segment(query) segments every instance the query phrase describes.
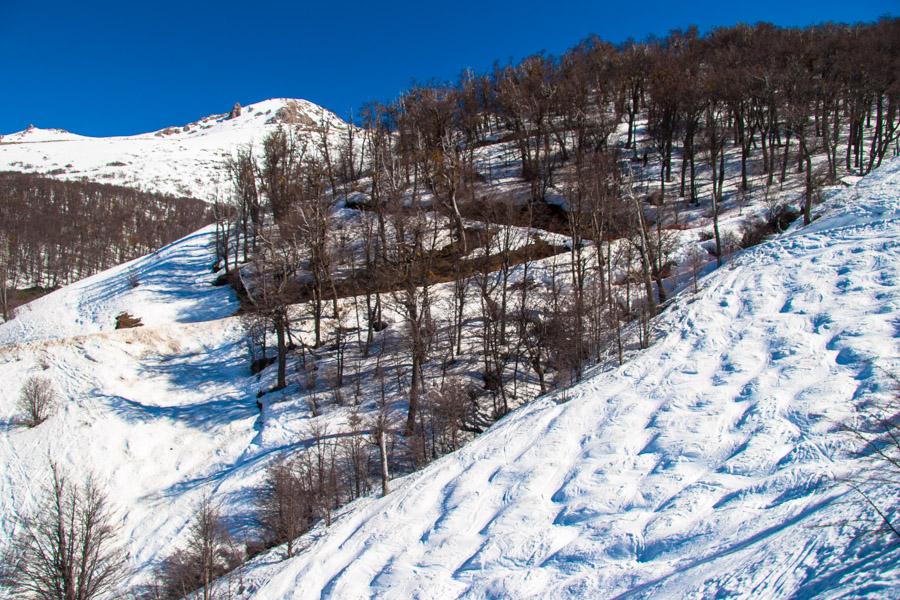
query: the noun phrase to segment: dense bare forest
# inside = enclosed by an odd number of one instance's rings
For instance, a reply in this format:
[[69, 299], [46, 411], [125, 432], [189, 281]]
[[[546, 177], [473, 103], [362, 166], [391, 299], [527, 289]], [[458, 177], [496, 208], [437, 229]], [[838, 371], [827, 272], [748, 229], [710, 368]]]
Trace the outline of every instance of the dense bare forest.
[[[900, 22], [886, 18], [876, 24], [785, 29], [764, 24], [717, 29], [703, 36], [695, 30], [677, 31], [664, 38], [614, 46], [592, 37], [560, 57], [537, 55], [482, 75], [465, 73], [456, 84], [416, 86], [392, 103], [369, 103], [338, 148], [323, 131], [319, 139], [300, 139], [287, 130], [271, 135], [260, 152], [242, 151], [228, 164], [237, 191], [231, 202], [216, 206], [221, 255], [226, 272], [243, 262], [249, 280], [247, 307], [268, 318], [278, 340], [278, 387], [285, 387], [286, 351], [297, 342], [290, 335], [285, 307], [300, 300], [310, 300], [314, 349], [324, 345], [323, 317], [339, 318], [338, 297], [365, 297], [365, 352], [380, 324], [384, 304], [390, 301], [405, 321], [411, 357], [407, 435], [415, 431], [424, 362], [434, 359], [439, 332], [447, 332], [441, 362], [462, 355], [464, 334], [468, 290], [477, 290], [481, 376], [494, 399], [487, 422], [509, 410], [508, 387], [522, 371], [531, 371], [541, 392], [548, 389], [551, 370], [559, 381], [573, 381], [613, 346], [621, 361], [624, 323], [642, 322], [640, 345], [646, 345], [646, 322], [666, 300], [678, 233], [701, 216], [712, 244], [709, 255], [694, 262], [721, 261], [728, 252], [784, 227], [794, 213], [809, 223], [820, 188], [846, 175], [865, 175], [898, 149]], [[564, 236], [567, 249], [535, 304], [529, 264], [554, 251], [535, 229]], [[720, 232], [719, 213], [755, 200], [770, 209], [742, 232]], [[445, 328], [435, 325], [429, 286], [444, 281], [456, 281]], [[351, 206], [363, 213], [347, 223], [333, 217], [334, 206]], [[482, 250], [480, 263], [463, 260], [474, 248]], [[531, 243], [513, 241], [523, 230]], [[799, 183], [799, 196], [785, 190]]]
[[52, 289], [148, 253], [197, 229], [211, 220], [207, 205], [199, 200], [169, 197], [122, 187], [90, 182], [65, 182], [24, 173], [0, 172], [0, 303], [4, 320], [19, 302], [34, 296], [27, 291], [17, 293], [17, 288], [35, 288]]

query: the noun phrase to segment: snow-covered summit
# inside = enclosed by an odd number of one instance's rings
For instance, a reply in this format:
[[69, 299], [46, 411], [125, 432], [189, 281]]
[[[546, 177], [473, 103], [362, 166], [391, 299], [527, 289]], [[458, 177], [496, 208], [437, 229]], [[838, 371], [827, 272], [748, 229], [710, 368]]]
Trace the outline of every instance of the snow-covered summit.
[[[597, 373], [572, 389], [520, 408], [463, 449], [410, 476], [385, 498], [356, 501], [330, 529], [313, 532], [300, 555], [283, 563], [265, 555], [242, 577], [253, 598], [406, 598], [821, 597], [846, 596], [895, 597], [900, 589], [900, 548], [876, 536], [860, 536], [843, 522], [857, 523], [865, 509], [848, 490], [828, 483], [854, 467], [835, 424], [851, 417], [857, 404], [891, 392], [885, 372], [896, 372], [900, 350], [897, 331], [900, 292], [900, 162], [896, 158], [852, 188], [835, 195], [814, 224], [749, 250], [707, 278], [697, 296], [684, 295], [656, 322], [657, 342], [621, 367]], [[885, 495], [888, 507], [900, 500]]]
[[280, 126], [289, 126], [317, 141], [319, 127], [327, 126], [331, 140], [335, 141], [348, 126], [337, 115], [308, 101], [300, 99], [275, 98], [242, 107], [240, 115], [229, 119], [229, 113], [214, 114], [185, 125], [173, 126], [142, 134], [108, 137], [83, 136], [60, 129], [43, 129], [32, 126], [22, 131], [0, 136], [0, 170], [33, 172], [68, 180], [85, 179], [128, 186], [146, 190], [212, 200], [217, 193], [226, 193], [229, 184], [222, 168], [224, 159], [238, 147], [250, 144], [258, 147], [266, 135]]
[[82, 140], [88, 138], [59, 128], [44, 129], [31, 125], [29, 127], [21, 131], [5, 135], [0, 135], [0, 144], [27, 143], [32, 143], [56, 141]]

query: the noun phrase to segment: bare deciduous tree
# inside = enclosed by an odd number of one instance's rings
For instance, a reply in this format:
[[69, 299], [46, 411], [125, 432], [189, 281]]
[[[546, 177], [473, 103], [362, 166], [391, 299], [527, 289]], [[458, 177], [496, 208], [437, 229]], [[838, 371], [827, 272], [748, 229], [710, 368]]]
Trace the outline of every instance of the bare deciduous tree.
[[286, 544], [286, 557], [294, 556], [294, 540], [308, 529], [311, 521], [311, 511], [301, 472], [297, 468], [297, 464], [291, 461], [283, 460], [272, 464], [267, 470], [267, 477], [259, 498], [259, 519], [267, 537], [265, 541], [267, 545]]
[[208, 496], [203, 498], [189, 527], [189, 534], [185, 545], [163, 560], [157, 568], [156, 579], [152, 595], [157, 598], [174, 599], [189, 597], [198, 597], [204, 600], [211, 600], [214, 596], [212, 584], [214, 580], [236, 567], [242, 558], [233, 543], [224, 525], [219, 506]]
[[17, 404], [20, 422], [26, 426], [33, 428], [44, 422], [50, 415], [56, 402], [56, 395], [54, 391], [52, 382], [47, 378], [39, 376], [32, 376], [23, 384]]
[[11, 301], [11, 293], [15, 290], [17, 278], [13, 258], [16, 254], [14, 243], [15, 236], [12, 236], [5, 232], [0, 231], [0, 316], [2, 316], [4, 322], [9, 321], [13, 316], [13, 309]]
[[106, 495], [93, 478], [80, 485], [69, 481], [57, 465], [50, 463], [51, 481], [45, 491], [42, 503], [32, 517], [19, 520], [6, 560], [1, 583], [19, 597], [46, 600], [89, 600], [115, 593], [126, 575], [126, 555], [118, 545], [112, 514]]

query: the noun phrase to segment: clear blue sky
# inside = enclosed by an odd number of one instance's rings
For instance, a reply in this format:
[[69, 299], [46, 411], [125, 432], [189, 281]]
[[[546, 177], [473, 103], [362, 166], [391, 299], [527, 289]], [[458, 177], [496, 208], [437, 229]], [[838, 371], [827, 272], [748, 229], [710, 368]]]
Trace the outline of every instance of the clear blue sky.
[[15, 131], [33, 123], [41, 127], [62, 127], [82, 134], [103, 135], [135, 133], [188, 122], [211, 113], [227, 111], [235, 101], [245, 104], [272, 97], [302, 97], [345, 115], [369, 99], [393, 99], [414, 80], [453, 79], [467, 66], [483, 72], [496, 60], [518, 59], [541, 50], [559, 54], [593, 32], [613, 43], [697, 24], [702, 31], [714, 26], [763, 20], [782, 25], [804, 25], [826, 21], [859, 22], [899, 13], [897, 0], [842, 1], [822, 0], [660, 2], [656, 1], [580, 2], [518, 0], [511, 7], [486, 1], [404, 2], [273, 2], [262, 0], [204, 2], [159, 0], [73, 1], [0, 0], [0, 134]]

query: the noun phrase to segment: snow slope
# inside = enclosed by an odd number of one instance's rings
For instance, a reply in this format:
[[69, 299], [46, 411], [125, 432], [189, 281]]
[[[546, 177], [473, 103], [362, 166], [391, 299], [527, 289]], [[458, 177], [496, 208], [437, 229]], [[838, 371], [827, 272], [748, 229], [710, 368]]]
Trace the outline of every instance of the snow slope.
[[[707, 278], [697, 296], [683, 295], [656, 321], [657, 342], [621, 367], [598, 372], [576, 387], [520, 408], [468, 446], [405, 478], [387, 498], [357, 500], [330, 529], [304, 539], [305, 551], [287, 562], [274, 562], [272, 553], [252, 564], [242, 578], [253, 598], [363, 598], [726, 597], [847, 596], [896, 597], [900, 590], [900, 547], [876, 535], [858, 536], [854, 528], [839, 523], [863, 511], [852, 494], [828, 481], [855, 468], [843, 437], [834, 431], [836, 422], [850, 418], [857, 404], [891, 391], [884, 373], [897, 370], [900, 294], [900, 160], [894, 159], [855, 186], [832, 197], [815, 223], [743, 253]], [[885, 500], [896, 511], [900, 498], [886, 494]]]
[[[216, 483], [206, 478], [243, 460], [258, 434], [255, 379], [248, 372], [241, 326], [232, 316], [239, 306], [232, 289], [212, 286], [212, 231], [204, 229], [149, 255], [65, 287], [22, 307], [14, 320], [0, 325], [0, 478], [0, 539], [5, 541], [15, 526], [15, 515], [30, 514], [48, 477], [47, 458], [54, 460], [71, 476], [91, 471], [107, 489], [136, 569], [146, 569], [178, 539], [198, 500]], [[30, 429], [14, 425], [16, 397], [25, 379], [36, 375], [51, 381], [60, 401], [56, 412], [38, 428]], [[114, 331], [115, 316], [124, 310], [144, 321], [145, 327]], [[131, 286], [131, 273], [137, 274], [139, 285]]]
[[[307, 549], [295, 560], [280, 562], [276, 551], [251, 562], [243, 576], [246, 597], [511, 597], [712, 596], [718, 593], [760, 597], [870, 592], [874, 596], [894, 597], [900, 584], [899, 551], [872, 537], [856, 539], [848, 527], [813, 527], [856, 513], [850, 496], [824, 482], [852, 467], [832, 429], [861, 400], [886, 390], [880, 369], [897, 370], [899, 160], [895, 160], [830, 200], [818, 222], [743, 254], [705, 280], [699, 296], [681, 296], [656, 325], [659, 341], [621, 368], [597, 373], [579, 386], [516, 411], [466, 448], [399, 482], [387, 498], [357, 501], [328, 530], [318, 529], [301, 542]], [[261, 412], [255, 394], [272, 383], [251, 374], [233, 292], [212, 286], [212, 234], [207, 228], [148, 256], [61, 289], [30, 304], [0, 330], [0, 537], [10, 536], [17, 514], [28, 514], [46, 477], [48, 455], [70, 472], [92, 471], [109, 490], [139, 580], [181, 541], [199, 498], [214, 493], [236, 533], [249, 523], [252, 494], [269, 459], [307, 444], [313, 418], [302, 396], [269, 394]], [[62, 400], [55, 414], [36, 429], [13, 426], [17, 390], [33, 374], [51, 378]], [[347, 411], [337, 407], [320, 417], [332, 433], [346, 427]], [[124, 310], [143, 320], [145, 327], [113, 331], [115, 315]]]
[[[348, 430], [348, 408], [332, 407], [320, 417], [314, 417], [306, 398], [294, 388], [258, 397], [258, 392], [272, 388], [275, 374], [271, 368], [258, 375], [251, 374], [244, 326], [234, 314], [240, 306], [231, 287], [213, 287], [214, 232], [207, 227], [156, 252], [62, 288], [20, 308], [15, 318], [0, 327], [0, 552], [16, 529], [17, 517], [32, 514], [49, 479], [48, 458], [74, 480], [92, 474], [108, 494], [133, 573], [127, 585], [145, 583], [158, 562], [185, 541], [188, 525], [201, 498], [211, 494], [221, 504], [232, 531], [242, 537], [252, 525], [253, 496], [270, 460], [308, 444], [312, 426], [332, 432]], [[49, 380], [57, 394], [57, 408], [45, 422], [32, 429], [16, 425], [18, 394], [26, 380], [35, 376]], [[122, 310], [144, 321], [142, 327], [115, 331], [115, 318]]]
[[[76, 282], [19, 308], [14, 319], [0, 325], [0, 346], [40, 340], [57, 339], [115, 329], [115, 317], [124, 311], [141, 319], [144, 325], [209, 321], [233, 315], [239, 306], [231, 286], [212, 287], [216, 276], [211, 269], [213, 260], [214, 227], [209, 226], [153, 253]], [[136, 277], [137, 286], [131, 285]]]
[[217, 193], [225, 193], [230, 185], [222, 167], [224, 159], [232, 154], [236, 148], [250, 144], [259, 149], [265, 136], [283, 123], [295, 127], [312, 141], [320, 139], [316, 129], [325, 124], [328, 128], [330, 139], [335, 142], [347, 126], [340, 118], [325, 109], [305, 100], [295, 99], [271, 99], [243, 107], [240, 115], [232, 119], [226, 114], [213, 115], [182, 127], [171, 127], [143, 134], [100, 138], [82, 136], [58, 129], [29, 128], [23, 131], [0, 136], [0, 170], [34, 172], [69, 180], [86, 179], [175, 195], [188, 196], [211, 201]]

